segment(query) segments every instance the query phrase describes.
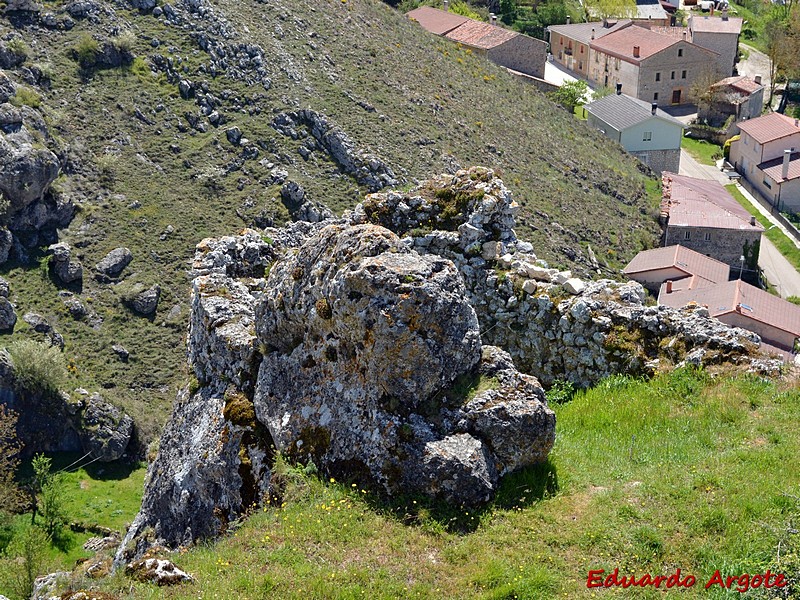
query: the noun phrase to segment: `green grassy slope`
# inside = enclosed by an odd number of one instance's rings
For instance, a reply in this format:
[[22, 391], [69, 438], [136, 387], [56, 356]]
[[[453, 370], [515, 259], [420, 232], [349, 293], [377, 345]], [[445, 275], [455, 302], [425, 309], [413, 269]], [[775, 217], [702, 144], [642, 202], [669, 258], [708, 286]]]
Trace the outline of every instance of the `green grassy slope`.
[[[208, 55], [199, 49], [192, 32], [114, 4], [117, 19], [78, 20], [71, 31], [21, 30], [31, 51], [27, 64], [39, 65], [52, 75], [52, 89], [42, 92], [41, 112], [75, 164], [77, 174], [59, 179], [57, 186], [83, 199], [73, 224], [62, 233], [89, 269], [115, 246], [128, 246], [135, 258], [127, 270], [126, 283], [161, 284], [164, 293], [153, 321], [131, 315], [118, 301], [126, 290], [85, 279], [81, 300], [105, 320], [99, 329], [71, 319], [58, 298], [55, 284], [42, 276], [38, 264], [2, 266], [0, 273], [11, 281], [12, 297], [20, 314], [33, 310], [46, 315], [65, 338], [67, 356], [74, 365], [74, 384], [98, 390], [134, 414], [146, 440], [155, 437], [178, 387], [186, 382], [183, 341], [188, 310], [188, 266], [196, 243], [206, 236], [229, 234], [252, 222], [257, 214], [280, 225], [289, 216], [269, 175], [274, 165], [283, 168], [315, 199], [338, 211], [353, 206], [366, 192], [318, 150], [307, 162], [297, 153], [299, 143], [279, 134], [269, 125], [277, 112], [308, 107], [325, 114], [360, 147], [384, 159], [407, 183], [460, 166], [483, 164], [500, 169], [522, 206], [518, 234], [533, 241], [538, 254], [557, 266], [587, 269], [585, 246], [590, 243], [601, 262], [608, 262], [610, 273], [655, 239], [654, 201], [648, 196], [636, 162], [538, 93], [473, 53], [427, 33], [378, 0], [264, 3], [213, 1], [213, 10], [227, 19], [235, 41], [261, 44], [273, 84], [269, 90], [208, 72]], [[176, 84], [150, 69], [158, 55], [174, 60], [180, 74], [220, 97], [227, 124], [202, 133], [177, 127], [187, 113], [198, 114], [194, 100], [181, 98]], [[69, 53], [91, 35], [106, 39], [112, 26], [129, 31], [136, 60], [128, 67], [82, 74]], [[259, 157], [242, 161], [241, 150], [226, 142], [225, 129], [234, 124], [259, 147]], [[129, 364], [120, 363], [110, 349], [117, 342], [132, 352]], [[14, 335], [29, 335], [28, 327], [20, 322]], [[64, 8], [61, 1], [47, 3], [50, 11]], [[14, 28], [0, 19], [0, 34]], [[152, 125], [137, 117], [137, 109]]]
[[[344, 482], [325, 482], [294, 472], [281, 508], [267, 508], [251, 516], [231, 535], [173, 558], [197, 577], [197, 584], [168, 589], [134, 583], [120, 576], [100, 584], [124, 598], [339, 598], [557, 598], [595, 597], [586, 587], [588, 570], [620, 568], [620, 575], [671, 574], [678, 568], [698, 579], [694, 587], [681, 592], [685, 597], [727, 598], [721, 588], [702, 589], [717, 568], [726, 576], [771, 571], [798, 577], [797, 538], [786, 533], [789, 523], [798, 517], [800, 474], [792, 467], [800, 451], [800, 437], [795, 426], [800, 413], [799, 391], [751, 377], [713, 378], [683, 369], [645, 383], [615, 376], [556, 409], [559, 429], [549, 464], [507, 478], [495, 504], [475, 514], [409, 498], [388, 506]], [[615, 598], [660, 598], [663, 591], [635, 588], [607, 592]], [[782, 562], [776, 562], [776, 547], [782, 539]]]

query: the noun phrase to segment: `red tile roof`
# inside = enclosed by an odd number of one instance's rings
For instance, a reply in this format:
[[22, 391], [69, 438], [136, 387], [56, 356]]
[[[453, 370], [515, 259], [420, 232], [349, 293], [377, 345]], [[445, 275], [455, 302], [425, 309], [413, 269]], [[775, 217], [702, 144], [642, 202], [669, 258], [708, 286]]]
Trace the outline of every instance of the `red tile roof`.
[[752, 79], [745, 76], [733, 76], [720, 80], [711, 87], [714, 88], [729, 87], [735, 90], [748, 95], [753, 93], [763, 88], [763, 85], [757, 83]]
[[759, 164], [758, 168], [775, 181], [778, 182], [800, 178], [800, 152], [795, 152], [790, 155], [790, 159], [788, 173], [788, 175], [784, 180], [783, 175], [783, 158], [781, 157]]
[[647, 27], [652, 31], [672, 37], [676, 39], [689, 41], [688, 28], [684, 27], [656, 26]]
[[712, 33], [740, 34], [743, 22], [743, 18], [731, 17], [725, 19], [721, 17], [700, 16], [693, 16], [690, 20], [690, 28], [695, 32]]
[[499, 46], [520, 35], [518, 32], [510, 30], [494, 25], [477, 21], [469, 20], [444, 35], [449, 39], [473, 47], [487, 50]]
[[632, 25], [632, 21], [628, 19], [622, 19], [618, 21], [608, 20], [604, 23], [598, 22], [576, 23], [560, 25], [552, 25], [547, 28], [550, 32], [554, 32], [576, 41], [586, 44], [590, 44], [592, 40], [598, 39], [618, 30]]
[[466, 17], [452, 13], [426, 6], [422, 6], [407, 13], [407, 17], [416, 21], [426, 30], [439, 35], [443, 35], [470, 20]]
[[676, 245], [639, 252], [629, 264], [624, 268], [623, 273], [632, 279], [636, 279], [635, 275], [669, 268], [675, 268], [685, 273], [688, 280], [681, 287], [702, 287], [728, 281], [730, 268], [727, 264], [680, 245]]
[[701, 288], [666, 292], [666, 284], [662, 285], [658, 300], [660, 304], [678, 308], [692, 302], [707, 306], [712, 317], [717, 317], [734, 312], [738, 312], [746, 317], [769, 325], [800, 337], [800, 307], [740, 280], [735, 280], [729, 282]]
[[748, 134], [752, 137], [759, 143], [764, 144], [781, 138], [800, 133], [800, 125], [797, 120], [779, 113], [773, 112], [757, 118], [748, 120], [738, 123], [740, 130]]
[[[640, 64], [641, 60], [645, 59], [679, 42], [676, 38], [633, 25], [611, 33], [593, 41], [589, 46], [593, 49], [627, 61], [634, 64]], [[634, 46], [639, 47], [639, 57], [634, 57]]]
[[697, 179], [664, 171], [662, 175], [662, 198], [661, 207], [662, 215], [668, 216], [668, 226], [703, 227], [707, 228], [763, 231], [763, 226], [756, 220], [729, 194], [722, 185], [715, 181]]

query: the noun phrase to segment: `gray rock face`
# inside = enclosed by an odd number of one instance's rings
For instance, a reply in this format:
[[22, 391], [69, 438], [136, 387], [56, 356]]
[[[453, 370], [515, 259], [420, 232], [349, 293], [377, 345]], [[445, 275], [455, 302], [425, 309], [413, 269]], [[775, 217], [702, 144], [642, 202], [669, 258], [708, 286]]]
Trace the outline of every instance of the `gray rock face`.
[[[0, 104], [7, 103], [16, 94], [16, 90], [15, 86], [9, 77], [4, 72], [0, 72]], [[4, 52], [5, 45], [0, 48], [0, 55]], [[8, 68], [7, 66], [2, 68]], [[1, 57], [0, 61], [2, 61]]]
[[95, 269], [98, 277], [102, 280], [109, 280], [117, 278], [133, 259], [133, 255], [129, 249], [122, 247], [113, 250], [106, 255], [100, 262], [95, 265]]
[[13, 331], [15, 325], [17, 320], [17, 316], [13, 306], [9, 301], [7, 297], [0, 297], [0, 331]]
[[133, 434], [133, 419], [118, 408], [104, 401], [100, 395], [95, 393], [89, 399], [82, 413], [81, 418], [82, 427], [78, 428], [78, 434], [82, 447], [95, 458], [102, 462], [108, 462], [120, 459], [124, 455]]
[[0, 264], [4, 263], [8, 260], [13, 244], [13, 236], [9, 230], [5, 228], [0, 228]]
[[10, 286], [8, 282], [4, 277], [0, 277], [0, 296], [8, 298], [10, 290]]
[[161, 289], [159, 285], [155, 284], [149, 288], [135, 295], [128, 303], [131, 309], [138, 314], [146, 316], [151, 316], [155, 314], [160, 297]]
[[193, 577], [179, 568], [170, 560], [159, 558], [144, 558], [133, 562], [126, 566], [126, 574], [139, 580], [153, 583], [159, 586], [172, 585], [194, 581]]
[[[516, 206], [506, 188], [491, 170], [476, 168], [427, 182], [408, 194], [390, 192], [371, 195], [350, 214], [316, 223], [292, 222], [287, 227], [201, 241], [195, 257], [188, 356], [200, 388], [181, 392], [149, 475], [142, 507], [117, 556], [117, 562], [140, 554], [151, 544], [179, 545], [216, 534], [246, 506], [262, 501], [269, 488], [271, 446], [298, 463], [312, 461], [323, 474], [369, 486], [384, 494], [423, 493], [455, 504], [474, 505], [491, 499], [502, 475], [545, 460], [554, 442], [555, 417], [536, 378], [516, 371], [515, 364], [549, 382], [564, 379], [587, 386], [614, 372], [646, 373], [656, 359], [732, 362], [763, 373], [777, 365], [757, 355], [757, 335], [729, 328], [701, 313], [645, 306], [642, 286], [605, 281], [587, 283], [573, 278], [536, 259], [531, 245], [517, 239], [513, 229]], [[278, 124], [291, 136], [292, 120]], [[418, 226], [438, 228], [415, 236]]]
[[60, 172], [60, 164], [55, 154], [47, 149], [35, 146], [34, 141], [24, 125], [13, 133], [0, 133], [0, 191], [9, 200], [11, 214], [19, 212], [35, 201], [41, 199], [44, 194]]
[[31, 596], [31, 600], [50, 600], [54, 593], [58, 590], [58, 586], [61, 585], [69, 580], [71, 573], [64, 571], [51, 573], [35, 579]]
[[296, 112], [282, 113], [273, 120], [273, 127], [279, 132], [296, 140], [309, 134], [316, 142], [315, 146], [327, 152], [331, 159], [338, 164], [343, 171], [352, 176], [361, 184], [366, 186], [372, 191], [377, 191], [387, 186], [396, 185], [397, 181], [393, 172], [381, 159], [363, 150], [356, 150], [354, 144], [347, 134], [333, 124], [326, 116], [309, 109], [305, 109]]
[[68, 284], [81, 281], [83, 276], [83, 268], [80, 261], [71, 257], [71, 248], [67, 243], [52, 244], [48, 249], [52, 252], [52, 257], [51, 261], [53, 272], [62, 283]]

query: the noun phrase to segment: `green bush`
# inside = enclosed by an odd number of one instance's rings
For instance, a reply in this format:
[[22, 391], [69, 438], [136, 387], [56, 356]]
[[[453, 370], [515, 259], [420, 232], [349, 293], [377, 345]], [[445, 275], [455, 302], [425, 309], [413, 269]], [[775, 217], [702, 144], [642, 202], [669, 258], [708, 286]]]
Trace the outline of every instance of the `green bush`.
[[46, 572], [46, 561], [49, 544], [49, 538], [40, 528], [29, 526], [15, 536], [6, 549], [4, 555], [4, 560], [0, 561], [0, 588], [13, 599], [25, 600], [31, 596], [34, 580]]
[[82, 36], [72, 50], [81, 67], [85, 68], [89, 68], [94, 65], [96, 58], [100, 51], [98, 42], [88, 34]]
[[63, 474], [59, 472], [51, 473], [52, 459], [38, 453], [33, 459], [32, 464], [34, 470], [35, 492], [34, 519], [37, 513], [41, 516], [42, 521], [41, 526], [50, 540], [56, 540], [60, 538], [64, 528], [68, 521], [64, 502], [65, 494]]
[[10, 99], [11, 104], [18, 107], [24, 106], [28, 106], [32, 108], [39, 108], [41, 104], [41, 96], [36, 92], [28, 87], [18, 86], [16, 90], [15, 96]]
[[8, 345], [7, 350], [11, 358], [17, 385], [20, 389], [32, 393], [55, 394], [66, 379], [67, 375], [66, 365], [63, 356], [59, 350], [31, 340], [17, 340]]

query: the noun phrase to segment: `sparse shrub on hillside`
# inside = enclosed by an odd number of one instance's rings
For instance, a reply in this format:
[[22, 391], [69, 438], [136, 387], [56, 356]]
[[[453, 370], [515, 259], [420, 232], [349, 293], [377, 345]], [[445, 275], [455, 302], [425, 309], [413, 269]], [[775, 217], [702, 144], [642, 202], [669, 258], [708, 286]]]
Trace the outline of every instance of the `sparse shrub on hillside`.
[[5, 551], [3, 559], [0, 563], [0, 589], [13, 599], [25, 600], [31, 596], [35, 579], [47, 572], [46, 568], [49, 539], [45, 533], [38, 527], [28, 526], [15, 536]]
[[77, 59], [81, 67], [85, 69], [91, 68], [95, 63], [96, 58], [100, 51], [99, 43], [90, 35], [87, 34], [82, 37], [72, 49], [73, 54]]
[[31, 51], [27, 44], [20, 38], [14, 38], [7, 43], [7, 49], [16, 55], [25, 59], [29, 58], [31, 54]]
[[32, 462], [34, 473], [34, 508], [33, 521], [38, 513], [41, 517], [41, 526], [50, 540], [60, 541], [64, 527], [68, 522], [64, 501], [64, 483], [63, 474], [59, 472], [51, 473], [52, 459], [40, 454], [35, 456]]
[[30, 88], [23, 86], [17, 86], [16, 93], [10, 100], [11, 104], [18, 107], [27, 106], [34, 108], [39, 108], [41, 104], [41, 96], [36, 92]]
[[122, 53], [130, 53], [132, 50], [135, 43], [136, 38], [132, 31], [125, 31], [117, 37], [112, 40], [113, 45]]
[[63, 356], [59, 350], [31, 340], [17, 340], [8, 345], [7, 350], [12, 360], [13, 370], [17, 385], [20, 389], [30, 393], [55, 394], [68, 376]]

